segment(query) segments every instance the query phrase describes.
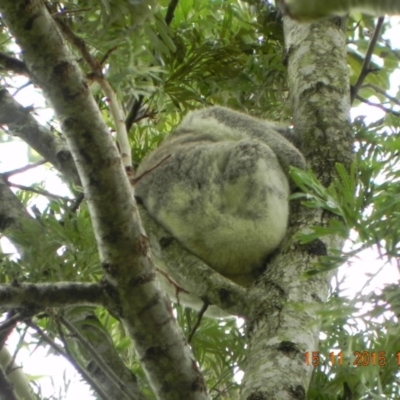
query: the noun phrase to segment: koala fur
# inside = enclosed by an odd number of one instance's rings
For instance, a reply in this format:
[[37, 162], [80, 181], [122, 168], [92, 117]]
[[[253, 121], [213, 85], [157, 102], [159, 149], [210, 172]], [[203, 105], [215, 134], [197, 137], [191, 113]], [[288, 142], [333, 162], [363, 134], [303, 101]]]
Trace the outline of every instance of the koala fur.
[[[135, 194], [152, 217], [168, 231], [186, 248], [219, 273], [240, 285], [248, 287], [264, 268], [267, 258], [280, 244], [286, 233], [289, 209], [288, 198], [291, 191], [287, 172], [291, 166], [305, 169], [305, 161], [300, 151], [285, 138], [287, 129], [223, 107], [214, 106], [200, 110], [189, 112], [174, 132], [169, 135], [161, 145], [144, 159], [137, 172], [139, 176], [170, 156], [152, 171], [139, 180], [135, 187]], [[167, 266], [156, 259], [159, 266], [181, 285], [185, 287], [173, 270], [173, 266]], [[182, 299], [183, 303], [195, 308], [201, 307], [201, 302]], [[163, 283], [168, 293], [174, 297], [175, 290], [170, 282]]]

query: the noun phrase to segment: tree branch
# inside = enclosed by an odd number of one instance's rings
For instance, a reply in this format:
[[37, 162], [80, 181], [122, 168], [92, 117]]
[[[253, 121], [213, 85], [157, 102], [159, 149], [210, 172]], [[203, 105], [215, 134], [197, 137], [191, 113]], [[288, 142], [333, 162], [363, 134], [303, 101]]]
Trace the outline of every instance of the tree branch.
[[20, 227], [20, 219], [30, 219], [29, 214], [23, 208], [20, 202], [15, 195], [11, 190], [6, 182], [0, 174], [0, 233], [11, 227]]
[[386, 14], [393, 15], [400, 14], [400, 6], [399, 2], [391, 0], [332, 0], [324, 2], [317, 0], [278, 0], [277, 4], [282, 9], [283, 13], [288, 15], [294, 19], [305, 22], [310, 22], [314, 20], [331, 16], [343, 16], [351, 12], [358, 11], [373, 16], [378, 16]]
[[[182, 280], [184, 289], [195, 295], [201, 299], [207, 304], [214, 305], [232, 315], [246, 317], [250, 311], [246, 307], [250, 304], [254, 305], [253, 301], [249, 301], [248, 296], [249, 295], [246, 289], [234, 283], [211, 268], [193, 254], [187, 250], [172, 236], [167, 232], [156, 222], [149, 215], [143, 206], [139, 206], [141, 217], [144, 225], [149, 236], [153, 255], [167, 264], [172, 266], [171, 269], [175, 271]], [[218, 315], [218, 310], [213, 310], [211, 306], [210, 312], [215, 315]], [[160, 246], [162, 242], [167, 242], [168, 246]], [[183, 297], [185, 293], [179, 294], [175, 297]], [[224, 313], [220, 313], [222, 317]]]
[[[248, 324], [248, 350], [246, 356], [246, 371], [241, 389], [242, 398], [256, 398], [261, 393], [263, 398], [274, 399], [306, 398], [312, 371], [304, 366], [303, 355], [309, 349], [318, 350], [320, 317], [317, 312], [327, 298], [329, 291], [329, 278], [322, 273], [305, 278], [307, 272], [313, 269], [321, 256], [329, 249], [340, 249], [343, 243], [342, 237], [332, 235], [321, 238], [320, 245], [322, 251], [311, 251], [298, 244], [294, 235], [312, 225], [328, 226], [332, 214], [300, 206], [297, 202], [291, 202], [290, 218], [287, 235], [278, 252], [270, 261], [266, 270], [255, 284], [260, 296], [264, 296], [263, 307], [254, 308]], [[345, 24], [338, 19], [311, 24], [299, 24], [288, 18], [284, 18], [285, 49], [288, 56], [288, 83], [296, 133], [301, 136], [303, 145], [302, 150], [310, 167], [324, 185], [329, 186], [336, 176], [336, 162], [349, 168], [353, 160], [352, 147], [352, 133], [349, 121], [350, 98], [348, 68], [345, 49]], [[269, 379], [259, 380], [259, 374], [267, 365], [274, 366], [268, 370]], [[325, 55], [321, 65], [321, 54]]]
[[7, 309], [14, 308], [35, 308], [42, 309], [48, 307], [60, 307], [76, 305], [86, 305], [108, 307], [113, 307], [113, 302], [106, 292], [103, 284], [91, 283], [59, 282], [60, 283], [43, 283], [39, 284], [27, 283], [0, 284], [0, 306]]
[[24, 62], [21, 61], [15, 58], [11, 57], [4, 53], [0, 52], [0, 65], [3, 69], [22, 75], [29, 76], [29, 72]]
[[[0, 298], [5, 297], [7, 301], [16, 302], [17, 308], [30, 306], [36, 310], [45, 307], [48, 299], [48, 307], [53, 307], [53, 297], [58, 298], [59, 304], [63, 307], [68, 304], [68, 299], [73, 302], [82, 300], [83, 304], [102, 305], [112, 310], [114, 302], [108, 297], [106, 288], [99, 284], [90, 284], [62, 283], [60, 284], [31, 285], [27, 284], [4, 285], [4, 292], [0, 291]], [[92, 311], [85, 309], [72, 307], [70, 311], [74, 319], [75, 324], [79, 326], [83, 335], [90, 339], [92, 344], [96, 346], [98, 355], [107, 360], [123, 382], [124, 386], [128, 388], [134, 399], [142, 399], [134, 374], [126, 367], [113, 346], [112, 340], [104, 334], [104, 328], [94, 328], [93, 322], [95, 319], [100, 327], [101, 325]], [[4, 182], [0, 180], [0, 204], [0, 216], [4, 214], [4, 219], [7, 223], [7, 228], [20, 230], [25, 228], [21, 223], [20, 219], [32, 220], [31, 216], [24, 212], [22, 205]], [[97, 367], [97, 363], [93, 362], [91, 354], [83, 349], [81, 355], [88, 365], [88, 372], [98, 386], [102, 388], [109, 398], [113, 398], [117, 392], [115, 386], [110, 384], [108, 377], [102, 373], [101, 369]], [[31, 399], [26, 393], [30, 393], [29, 384], [21, 369], [15, 367], [9, 378], [14, 383], [18, 395], [22, 392], [22, 399]], [[21, 314], [19, 313], [2, 324], [1, 329], [5, 329], [5, 333], [0, 335], [0, 348], [6, 336], [17, 321], [21, 320]], [[7, 350], [4, 346], [0, 353], [0, 365], [7, 365], [12, 356], [7, 357]], [[42, 302], [32, 302], [36, 297], [38, 286], [44, 295], [39, 297]], [[66, 299], [62, 300], [64, 288]], [[113, 312], [117, 313], [118, 307]], [[100, 298], [97, 304], [96, 298]], [[9, 212], [13, 217], [8, 216]]]
[[22, 139], [57, 169], [72, 182], [76, 184], [80, 182], [76, 167], [69, 150], [63, 140], [55, 135], [51, 130], [40, 125], [30, 113], [31, 109], [22, 106], [10, 95], [6, 89], [0, 89], [0, 125], [8, 125], [9, 133]]
[[64, 40], [59, 30], [41, 0], [32, 0], [28, 3], [22, 3], [11, 0], [3, 0], [0, 4], [0, 11], [4, 21], [22, 49], [26, 64], [46, 97], [53, 106], [76, 163], [88, 203], [100, 255], [108, 281], [114, 286], [120, 302], [119, 314], [135, 344], [136, 351], [143, 364], [156, 395], [166, 400], [180, 398], [195, 400], [208, 399], [204, 379], [193, 360], [190, 350], [176, 324], [166, 298], [155, 281], [155, 270], [151, 260], [149, 245], [142, 228], [129, 183], [116, 148], [102, 119], [100, 111], [89, 90], [84, 76]]

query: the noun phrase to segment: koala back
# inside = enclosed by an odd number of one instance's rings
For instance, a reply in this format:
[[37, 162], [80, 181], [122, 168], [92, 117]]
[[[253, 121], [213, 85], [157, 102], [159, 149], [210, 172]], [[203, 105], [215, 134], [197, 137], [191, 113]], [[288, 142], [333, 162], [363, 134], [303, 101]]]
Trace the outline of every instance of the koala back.
[[[137, 172], [139, 176], [157, 166], [154, 170], [142, 177], [135, 186], [135, 193], [151, 216], [176, 238], [183, 246], [201, 259], [210, 267], [241, 286], [249, 286], [264, 268], [267, 258], [280, 244], [286, 234], [289, 211], [288, 198], [290, 194], [288, 170], [291, 165], [304, 168], [305, 164], [303, 156], [279, 131], [274, 125], [222, 107], [212, 107], [189, 113], [175, 131], [154, 151], [144, 159]], [[175, 272], [172, 265], [167, 265], [161, 260], [156, 260], [158, 266], [185, 288], [185, 283]], [[185, 294], [182, 301], [191, 307], [201, 308], [201, 301]], [[173, 297], [174, 290], [164, 278], [160, 279], [167, 291]]]

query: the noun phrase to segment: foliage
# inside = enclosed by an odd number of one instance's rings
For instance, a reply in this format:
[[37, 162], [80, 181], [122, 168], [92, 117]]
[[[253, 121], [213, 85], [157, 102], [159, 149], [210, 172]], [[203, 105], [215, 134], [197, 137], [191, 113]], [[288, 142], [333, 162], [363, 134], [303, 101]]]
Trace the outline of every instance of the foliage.
[[324, 227], [319, 226], [309, 228], [311, 232], [300, 234], [299, 239], [303, 244], [324, 236], [334, 234], [346, 238], [350, 230], [357, 234], [357, 241], [363, 244], [356, 251], [352, 251], [348, 256], [353, 256], [365, 248], [375, 245], [379, 246], [381, 254], [390, 259], [397, 259], [399, 255], [398, 228], [400, 222], [397, 206], [400, 193], [397, 183], [399, 179], [399, 156], [397, 152], [398, 142], [398, 127], [392, 125], [392, 132], [387, 132], [388, 126], [382, 123], [366, 126], [361, 120], [354, 124], [357, 149], [356, 160], [348, 173], [342, 165], [337, 164], [337, 179], [326, 189], [312, 171], [292, 170], [292, 177], [302, 192], [292, 195], [293, 199], [306, 199], [302, 203], [305, 207], [316, 208], [322, 208], [336, 215], [337, 219], [332, 220], [330, 226]]

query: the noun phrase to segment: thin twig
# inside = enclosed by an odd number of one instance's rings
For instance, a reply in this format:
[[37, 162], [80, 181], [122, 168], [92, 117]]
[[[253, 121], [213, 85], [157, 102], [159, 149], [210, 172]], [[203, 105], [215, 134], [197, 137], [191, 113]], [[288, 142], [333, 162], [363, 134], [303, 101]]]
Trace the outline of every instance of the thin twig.
[[36, 331], [42, 339], [45, 342], [54, 350], [61, 355], [72, 364], [73, 367], [80, 373], [93, 389], [94, 389], [101, 399], [108, 400], [109, 398], [103, 390], [97, 383], [96, 381], [92, 379], [89, 373], [82, 367], [65, 351], [51, 339], [48, 336], [41, 328], [29, 320], [23, 321], [30, 327]]
[[[32, 85], [32, 81], [31, 80], [27, 80], [29, 81], [19, 87], [18, 88], [13, 94], [13, 97], [15, 97], [20, 91], [29, 86]], [[25, 109], [31, 111], [30, 108], [33, 110], [35, 108], [31, 107], [25, 107]]]
[[126, 126], [127, 131], [131, 131], [130, 130], [133, 124], [137, 121], [137, 117], [140, 109], [143, 103], [144, 97], [143, 95], [139, 95], [138, 99], [134, 101], [126, 118], [125, 124]]
[[143, 172], [140, 176], [133, 178], [130, 179], [130, 182], [132, 185], [133, 186], [138, 182], [145, 176], [153, 171], [157, 168], [168, 159], [172, 156], [170, 155], [167, 156], [161, 160], [161, 161], [151, 168]]
[[[77, 36], [64, 21], [55, 19], [66, 37], [80, 52], [92, 70], [90, 77], [98, 83], [107, 99], [111, 115], [113, 119], [122, 160], [124, 167], [132, 167], [132, 158], [128, 135], [125, 123], [125, 114], [123, 109], [114, 90], [104, 76], [102, 69], [102, 63], [91, 55], [90, 51], [84, 40]], [[114, 47], [107, 52], [106, 57], [116, 48]], [[106, 60], [103, 58], [102, 62]]]
[[174, 17], [175, 10], [177, 6], [179, 0], [171, 0], [168, 6], [167, 12], [165, 17], [165, 21], [167, 25], [170, 25]]
[[[138, 121], [138, 114], [141, 107], [143, 105], [144, 97], [143, 95], [139, 95], [138, 99], [134, 101], [127, 115], [125, 123], [127, 131], [129, 132], [133, 124]], [[165, 22], [168, 27], [173, 20], [176, 8], [178, 4], [179, 0], [171, 0], [168, 7], [165, 18]]]
[[83, 201], [85, 197], [83, 192], [81, 193], [79, 193], [76, 198], [72, 201], [72, 204], [69, 209], [70, 212], [75, 213], [78, 209]]
[[77, 36], [69, 27], [65, 22], [60, 19], [56, 18], [55, 20], [58, 25], [69, 41], [71, 43], [79, 50], [82, 56], [92, 69], [92, 73], [98, 75], [98, 77], [102, 77], [102, 72], [100, 63], [92, 56], [89, 49], [84, 40]]
[[377, 21], [375, 29], [367, 50], [362, 67], [360, 74], [356, 83], [351, 89], [351, 105], [357, 96], [360, 89], [363, 83], [367, 76], [371, 72], [369, 67], [374, 49], [378, 40], [384, 20], [384, 17], [380, 17]]
[[22, 173], [47, 163], [47, 160], [40, 160], [40, 161], [27, 165], [23, 167], [19, 168], [9, 171], [2, 173], [3, 177], [6, 179], [7, 179], [11, 176], [21, 173]]
[[116, 374], [104, 360], [99, 356], [97, 351], [91, 344], [80, 332], [75, 326], [62, 316], [57, 317], [63, 325], [76, 337], [82, 346], [93, 358], [101, 369], [107, 376], [112, 383], [116, 386], [127, 399], [130, 399], [132, 395], [128, 390], [124, 383]]
[[24, 345], [25, 338], [27, 331], [27, 327], [25, 327], [24, 330], [23, 334], [20, 337], [18, 341], [18, 343], [12, 356], [7, 366], [6, 370], [7, 374], [9, 374], [15, 370], [17, 368], [12, 368], [13, 365], [15, 365], [15, 361], [18, 353]]
[[100, 61], [101, 62], [99, 62], [101, 66], [103, 66], [106, 60], [107, 60], [111, 53], [115, 51], [118, 47], [119, 46], [115, 46], [113, 47], [107, 51]]
[[14, 187], [18, 189], [28, 191], [51, 198], [58, 200], [69, 201], [71, 201], [71, 199], [61, 196], [53, 194], [45, 190], [41, 190], [26, 186], [17, 184], [10, 182], [8, 182], [9, 186]]
[[165, 277], [169, 284], [171, 284], [175, 289], [176, 298], [179, 305], [179, 293], [182, 292], [189, 294], [191, 293], [188, 291], [180, 285], [165, 271], [157, 267], [156, 266], [156, 271]]
[[363, 84], [363, 88], [371, 88], [384, 96], [393, 103], [397, 105], [400, 105], [400, 100], [394, 97], [389, 95], [387, 92], [376, 85], [369, 83], [364, 85]]
[[118, 142], [121, 156], [124, 167], [132, 167], [132, 162], [131, 149], [130, 145], [127, 131], [125, 123], [125, 115], [121, 104], [120, 103], [114, 90], [106, 79], [102, 78], [97, 79], [103, 92], [107, 98], [107, 103], [109, 104], [109, 108], [114, 121], [116, 131], [117, 141]]
[[196, 322], [188, 336], [188, 343], [192, 343], [191, 342], [195, 333], [200, 325], [201, 322], [203, 317], [209, 306], [208, 304], [204, 302], [202, 307], [200, 311], [198, 312]]
[[382, 110], [386, 113], [389, 113], [397, 117], [399, 117], [400, 116], [400, 112], [395, 111], [392, 109], [386, 107], [379, 103], [375, 103], [369, 100], [364, 98], [359, 95], [357, 95], [356, 98], [362, 102], [371, 106], [376, 107]]

